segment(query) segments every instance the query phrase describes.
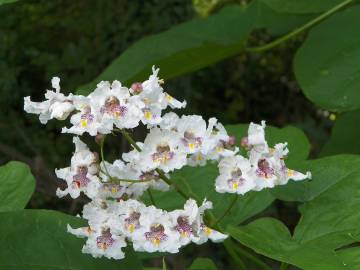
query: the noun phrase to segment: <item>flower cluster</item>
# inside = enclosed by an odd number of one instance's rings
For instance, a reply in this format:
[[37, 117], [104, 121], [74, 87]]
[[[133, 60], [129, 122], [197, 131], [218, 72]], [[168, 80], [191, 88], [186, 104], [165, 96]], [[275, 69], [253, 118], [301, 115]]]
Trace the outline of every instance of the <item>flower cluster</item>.
[[270, 148], [265, 138], [265, 122], [263, 121], [261, 125], [250, 123], [248, 132], [248, 136], [242, 139], [242, 146], [247, 149], [249, 158], [246, 158], [240, 155], [235, 155], [224, 158], [220, 161], [218, 165], [220, 173], [216, 180], [216, 191], [222, 193], [231, 193], [244, 194], [252, 190], [259, 191], [265, 188], [272, 188], [278, 185], [284, 185], [291, 179], [297, 181], [311, 178], [310, 171], [305, 174], [295, 171], [286, 167], [284, 160], [289, 151], [286, 143], [275, 144], [274, 148]]
[[[134, 250], [152, 252], [178, 252], [179, 248], [192, 242], [200, 245], [209, 239], [215, 242], [224, 240], [227, 236], [207, 226], [202, 219], [206, 210], [212, 208], [212, 202], [204, 201], [200, 207], [195, 200], [188, 198], [183, 209], [168, 212], [152, 206], [147, 206], [140, 201], [143, 193], [150, 188], [166, 192], [173, 183], [170, 173], [185, 166], [203, 166], [208, 162], [218, 162], [220, 173], [216, 180], [216, 190], [221, 193], [225, 192], [243, 194], [251, 190], [259, 190], [287, 183], [289, 179], [300, 180], [310, 177], [310, 173], [304, 174], [288, 169], [283, 161], [288, 152], [285, 144], [278, 144], [272, 149], [267, 144], [264, 131], [265, 125], [250, 124], [247, 138], [242, 138], [241, 145], [248, 150], [248, 158], [241, 156], [234, 137], [228, 135], [223, 125], [215, 117], [206, 121], [199, 115], [178, 115], [174, 112], [163, 112], [168, 108], [184, 108], [186, 103], [177, 100], [165, 92], [162, 87], [163, 81], [158, 76], [159, 69], [154, 69], [147, 81], [133, 83], [130, 88], [121, 85], [119, 81], [99, 83], [94, 91], [87, 96], [60, 93], [60, 80], [56, 77], [51, 80], [54, 91], [48, 90], [45, 95], [46, 100], [42, 102], [32, 102], [29, 97], [25, 97], [25, 111], [39, 115], [40, 121], [44, 124], [51, 119], [65, 120], [70, 117], [71, 126], [62, 128], [62, 132], [74, 134], [75, 151], [69, 167], [56, 170], [56, 175], [67, 183], [67, 189], [56, 191], [59, 198], [68, 195], [75, 199], [83, 193], [92, 200], [84, 208], [82, 217], [88, 221], [88, 227], [75, 229], [68, 227], [68, 231], [78, 236], [87, 238], [83, 251], [96, 257], [103, 256], [118, 259], [125, 257], [121, 249], [126, 246], [128, 241], [132, 242]], [[104, 136], [116, 132], [121, 132], [134, 148], [130, 152], [122, 154], [121, 158], [111, 163], [104, 160], [103, 153]], [[85, 133], [96, 137], [101, 145], [100, 157], [77, 137]], [[143, 123], [149, 131], [143, 142], [134, 142], [127, 131]]]
[[83, 217], [87, 219], [90, 226], [76, 229], [74, 229], [68, 226], [68, 231], [73, 234], [79, 237], [88, 237], [82, 252], [91, 254], [95, 257], [105, 256], [111, 258], [120, 259], [125, 256], [121, 248], [126, 246], [126, 239], [131, 241], [135, 251], [156, 252], [154, 251], [164, 252], [177, 253], [179, 248], [192, 242], [200, 245], [209, 239], [215, 242], [223, 241], [227, 236], [208, 227], [204, 224], [203, 217], [204, 211], [212, 207], [211, 203], [206, 201], [199, 207], [193, 199], [189, 199], [184, 205], [184, 209], [168, 212], [157, 208], [153, 206], [147, 206], [136, 200], [130, 199], [125, 201], [121, 200], [119, 201], [109, 200], [93, 201], [84, 207], [83, 213]]
[[93, 136], [100, 134], [110, 134], [115, 127], [121, 129], [128, 129], [137, 127], [141, 122], [147, 125], [153, 125], [161, 122], [161, 112], [169, 106], [172, 108], [180, 108], [185, 107], [186, 102], [180, 102], [168, 94], [164, 92], [161, 84], [164, 82], [158, 78], [159, 69], [153, 68], [153, 73], [147, 80], [142, 83], [134, 83], [130, 89], [122, 86], [120, 82], [115, 80], [111, 83], [104, 81], [100, 82], [92, 93], [87, 96], [69, 94], [71, 95], [66, 96], [60, 92], [60, 80], [57, 76], [52, 79], [52, 86], [56, 91], [48, 90], [45, 95], [46, 101], [42, 102], [32, 102], [29, 97], [25, 97], [25, 103], [24, 108], [26, 112], [31, 113], [38, 114], [41, 123], [46, 124], [48, 120], [55, 118], [59, 120], [65, 120], [71, 113], [75, 112], [70, 119], [72, 126], [68, 128], [63, 128], [62, 132], [80, 135], [86, 132]]

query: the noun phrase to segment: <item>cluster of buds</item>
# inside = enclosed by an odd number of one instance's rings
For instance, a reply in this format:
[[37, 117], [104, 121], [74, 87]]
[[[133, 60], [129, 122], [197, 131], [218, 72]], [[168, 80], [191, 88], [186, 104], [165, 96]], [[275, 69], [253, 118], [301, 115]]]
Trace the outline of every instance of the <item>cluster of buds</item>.
[[[199, 207], [196, 201], [190, 198], [186, 202], [183, 209], [169, 212], [141, 203], [141, 195], [150, 188], [167, 192], [172, 182], [170, 173], [186, 166], [204, 166], [208, 162], [218, 162], [220, 173], [216, 180], [216, 190], [221, 193], [225, 192], [243, 194], [251, 190], [259, 190], [287, 183], [288, 179], [301, 180], [311, 177], [309, 173], [304, 174], [288, 169], [283, 161], [287, 153], [286, 144], [278, 144], [273, 148], [268, 147], [264, 132], [265, 124], [259, 125], [250, 123], [248, 137], [241, 139], [241, 145], [249, 150], [249, 158], [239, 155], [239, 148], [235, 146], [235, 138], [228, 135], [223, 125], [214, 118], [205, 121], [200, 115], [185, 115], [179, 116], [173, 112], [162, 113], [168, 108], [184, 108], [186, 103], [177, 100], [165, 92], [162, 87], [163, 81], [158, 78], [159, 69], [153, 68], [153, 72], [147, 81], [134, 83], [130, 88], [121, 85], [119, 81], [99, 83], [94, 91], [87, 96], [70, 94], [66, 96], [60, 92], [60, 80], [56, 77], [51, 80], [54, 91], [47, 90], [44, 102], [32, 102], [29, 97], [25, 97], [25, 111], [39, 115], [40, 121], [44, 124], [51, 119], [64, 120], [70, 116], [71, 127], [63, 127], [62, 132], [74, 134], [75, 151], [69, 167], [56, 170], [57, 177], [67, 182], [66, 190], [57, 189], [58, 197], [69, 195], [76, 199], [82, 191], [92, 201], [84, 206], [82, 217], [88, 221], [88, 227], [75, 229], [68, 227], [68, 231], [80, 237], [88, 237], [82, 252], [91, 253], [94, 257], [105, 256], [109, 258], [121, 259], [125, 256], [121, 249], [131, 241], [135, 250], [150, 252], [178, 252], [179, 248], [192, 242], [200, 245], [209, 239], [215, 242], [223, 241], [227, 236], [206, 225], [203, 219], [205, 210], [212, 208], [212, 203], [206, 200]], [[104, 160], [103, 149], [104, 135], [119, 131], [127, 138], [133, 148], [130, 152], [122, 154], [121, 158], [111, 163]], [[84, 133], [94, 136], [101, 144], [101, 160], [98, 154], [91, 151], [79, 138]], [[149, 131], [143, 142], [134, 142], [126, 129], [136, 128], [142, 122]]]

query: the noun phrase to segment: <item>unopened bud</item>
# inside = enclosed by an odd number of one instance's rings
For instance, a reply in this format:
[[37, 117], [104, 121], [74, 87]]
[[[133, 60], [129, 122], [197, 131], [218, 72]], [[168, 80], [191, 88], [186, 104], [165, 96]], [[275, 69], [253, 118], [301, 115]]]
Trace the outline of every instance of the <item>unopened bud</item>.
[[234, 136], [229, 136], [228, 143], [228, 144], [232, 146], [235, 145], [236, 141], [236, 137]]
[[248, 137], [243, 137], [242, 139], [241, 137], [241, 142], [240, 143], [243, 148], [248, 149], [249, 147]]
[[134, 94], [138, 94], [142, 92], [143, 90], [142, 83], [138, 82], [133, 83], [131, 86], [132, 91], [133, 89]]

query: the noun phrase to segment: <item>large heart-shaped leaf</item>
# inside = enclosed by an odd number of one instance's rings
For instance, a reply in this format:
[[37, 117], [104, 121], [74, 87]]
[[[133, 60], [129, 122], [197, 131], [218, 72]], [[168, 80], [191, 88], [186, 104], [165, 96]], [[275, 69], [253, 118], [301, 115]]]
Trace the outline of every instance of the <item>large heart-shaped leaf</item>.
[[329, 140], [325, 145], [321, 152], [322, 157], [323, 156], [339, 154], [360, 154], [360, 139], [359, 141], [360, 133], [360, 128], [356, 123], [360, 123], [360, 109], [355, 111], [347, 112], [339, 115], [332, 130], [331, 136]]
[[126, 84], [145, 79], [149, 74], [152, 64], [161, 68], [161, 77], [167, 79], [202, 68], [241, 51], [248, 35], [253, 28], [255, 9], [250, 7], [243, 7], [236, 5], [224, 7], [220, 12], [205, 19], [198, 18], [174, 27], [169, 30], [156, 35], [145, 37], [134, 44], [116, 59], [92, 82], [80, 88], [80, 93], [89, 93], [98, 82], [102, 80], [112, 80], [117, 79]]
[[360, 170], [360, 156], [353, 155], [339, 155], [337, 156], [332, 156], [320, 159], [305, 161], [297, 163], [295, 169], [299, 169], [301, 171], [310, 171], [312, 174], [312, 181], [306, 181], [296, 182], [290, 181], [286, 186], [279, 186], [272, 190], [272, 194], [279, 199], [289, 201], [309, 201], [323, 193], [328, 189], [352, 173]]
[[304, 269], [313, 270], [319, 269], [326, 270], [333, 270], [348, 269], [353, 270], [358, 269], [358, 258], [354, 256], [359, 254], [359, 248], [347, 250], [347, 247], [360, 240], [360, 229], [358, 225], [360, 221], [360, 214], [357, 210], [360, 206], [360, 173], [356, 172], [349, 175], [318, 196], [310, 202], [304, 204], [300, 209], [302, 216], [296, 228], [293, 237], [284, 224], [277, 220], [270, 218], [265, 218], [257, 220], [245, 226], [237, 227], [229, 227], [228, 230], [233, 237], [243, 244], [251, 248], [261, 254], [280, 261], [292, 264]]
[[50, 270], [60, 269], [65, 270], [97, 270], [101, 269], [114, 270], [142, 269], [140, 262], [136, 259], [135, 253], [129, 250], [126, 255], [126, 258], [120, 261], [104, 259], [96, 259], [88, 255], [81, 253], [82, 246], [84, 241], [66, 232], [66, 226], [69, 223], [76, 227], [84, 224], [81, 219], [66, 215], [59, 212], [43, 210], [23, 210], [17, 211], [0, 213], [0, 231], [2, 232], [0, 238], [0, 270], [41, 270], [45, 269]]
[[0, 212], [5, 211], [19, 210], [24, 208], [28, 202], [34, 191], [35, 187], [35, 181], [28, 166], [20, 162], [12, 161], [3, 166], [0, 167]]
[[360, 67], [358, 63], [360, 62], [360, 28], [353, 25], [360, 25], [360, 6], [354, 6], [334, 15], [314, 28], [310, 33], [306, 41], [298, 51], [295, 58], [295, 74], [305, 95], [312, 101], [323, 108], [333, 111], [343, 111], [360, 109]]
[[344, 1], [342, 0], [260, 0], [264, 3], [276, 11], [282, 13], [292, 13], [296, 14], [317, 13], [325, 11]]

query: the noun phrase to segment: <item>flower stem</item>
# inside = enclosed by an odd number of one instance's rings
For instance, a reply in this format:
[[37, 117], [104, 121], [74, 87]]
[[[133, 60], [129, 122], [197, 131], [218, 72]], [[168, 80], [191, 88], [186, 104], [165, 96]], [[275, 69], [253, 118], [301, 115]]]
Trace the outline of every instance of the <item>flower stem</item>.
[[[178, 193], [183, 197], [186, 199], [189, 199], [189, 196], [183, 191], [173, 182], [167, 177], [163, 171], [157, 168], [157, 169], [154, 170], [158, 173], [160, 178], [170, 186], [173, 186]], [[141, 152], [141, 149], [136, 143], [127, 131], [120, 129], [117, 130], [122, 133], [122, 134], [125, 138], [137, 151]]]
[[139, 152], [141, 152], [141, 149], [136, 143], [133, 139], [128, 132], [122, 129], [118, 129], [116, 130], [122, 133], [122, 134], [129, 143]]
[[295, 36], [311, 27], [317, 23], [331, 15], [340, 9], [351, 3], [354, 0], [346, 0], [341, 3], [335, 6], [327, 11], [323, 13], [319, 16], [300, 27], [289, 33], [267, 44], [261, 46], [255, 47], [245, 48], [246, 51], [253, 52], [260, 52], [268, 50], [282, 43]]
[[226, 215], [227, 217], [227, 215], [235, 205], [238, 199], [239, 195], [235, 194], [228, 207], [227, 208], [220, 217], [217, 218], [212, 224], [212, 226], [216, 226]]
[[154, 198], [150, 189], [147, 190], [151, 203], [156, 207], [156, 204]]
[[112, 178], [111, 181], [114, 182], [120, 182], [118, 183], [122, 182], [137, 183], [143, 183], [152, 181], [155, 179], [148, 179], [140, 180], [142, 179], [137, 180], [131, 179], [124, 179]]

